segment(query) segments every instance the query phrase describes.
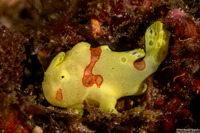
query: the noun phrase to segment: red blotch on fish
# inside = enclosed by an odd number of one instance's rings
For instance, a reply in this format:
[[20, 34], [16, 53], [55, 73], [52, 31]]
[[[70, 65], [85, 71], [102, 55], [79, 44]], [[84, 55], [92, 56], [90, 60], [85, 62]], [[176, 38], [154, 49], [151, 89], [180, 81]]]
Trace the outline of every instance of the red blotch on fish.
[[63, 100], [63, 96], [62, 89], [60, 88], [57, 90], [56, 97], [55, 99], [59, 101], [62, 101]]
[[100, 58], [101, 54], [102, 51], [100, 47], [96, 47], [98, 48], [92, 48], [90, 49], [91, 53], [91, 60], [88, 66], [85, 68], [83, 78], [82, 77], [82, 82], [84, 86], [89, 87], [93, 86], [93, 84], [96, 84], [99, 89], [103, 81], [103, 77], [100, 75], [94, 75], [92, 72], [93, 69], [96, 63]]
[[146, 65], [144, 60], [137, 62], [133, 62], [133, 65], [137, 70], [142, 71], [145, 69]]

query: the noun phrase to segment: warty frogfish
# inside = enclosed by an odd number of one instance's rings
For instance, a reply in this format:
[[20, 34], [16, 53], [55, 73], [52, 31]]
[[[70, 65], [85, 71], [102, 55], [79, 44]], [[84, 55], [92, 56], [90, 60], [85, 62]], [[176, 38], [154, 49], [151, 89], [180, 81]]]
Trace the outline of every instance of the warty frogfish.
[[118, 99], [125, 96], [138, 95], [142, 94], [146, 91], [147, 87], [143, 81], [150, 75], [155, 72], [166, 57], [168, 52], [168, 47], [170, 35], [169, 31], [165, 30], [163, 27], [163, 22], [157, 21], [148, 27], [145, 33], [145, 53], [143, 49], [137, 49], [129, 51], [121, 52], [116, 52], [111, 50], [107, 45], [101, 46], [92, 49], [90, 44], [86, 42], [81, 42], [76, 45], [70, 50], [66, 52], [61, 52], [56, 55], [50, 64], [44, 75], [44, 80], [42, 84], [44, 95], [48, 102], [53, 105], [61, 107], [68, 108], [82, 109], [84, 100], [91, 105], [99, 106], [100, 110], [108, 112], [118, 113], [115, 107]]

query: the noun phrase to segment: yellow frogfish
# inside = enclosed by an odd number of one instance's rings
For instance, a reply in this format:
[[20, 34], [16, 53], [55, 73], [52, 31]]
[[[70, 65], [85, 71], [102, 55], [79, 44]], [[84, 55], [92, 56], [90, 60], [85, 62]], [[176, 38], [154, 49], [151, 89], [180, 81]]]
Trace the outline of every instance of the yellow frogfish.
[[118, 99], [125, 96], [138, 95], [142, 94], [146, 91], [147, 87], [143, 81], [150, 75], [155, 72], [166, 57], [168, 52], [168, 47], [170, 35], [168, 31], [163, 29], [163, 22], [157, 21], [149, 26], [145, 33], [145, 44], [146, 56], [143, 49], [137, 49], [129, 51], [121, 52], [117, 52], [113, 51], [107, 46], [100, 46], [92, 49], [90, 44], [85, 42], [81, 42], [76, 45], [70, 50], [65, 53], [63, 52], [58, 53], [54, 58], [47, 69], [44, 75], [44, 80], [42, 84], [44, 95], [48, 102], [53, 105], [61, 107], [68, 108], [82, 109], [84, 99], [89, 105], [99, 106], [100, 110], [108, 112], [118, 113], [115, 107]]

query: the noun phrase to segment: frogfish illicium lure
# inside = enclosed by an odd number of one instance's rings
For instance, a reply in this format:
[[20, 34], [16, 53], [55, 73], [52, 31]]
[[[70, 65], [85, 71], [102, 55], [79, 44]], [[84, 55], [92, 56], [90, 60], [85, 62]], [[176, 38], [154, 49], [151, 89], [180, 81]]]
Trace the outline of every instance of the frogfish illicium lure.
[[42, 84], [44, 95], [48, 102], [56, 106], [62, 107], [79, 109], [83, 108], [83, 101], [85, 100], [88, 104], [98, 106], [103, 111], [116, 113], [115, 105], [118, 99], [125, 96], [138, 95], [142, 94], [146, 91], [147, 87], [143, 82], [148, 76], [155, 72], [166, 57], [168, 52], [168, 48], [169, 40], [170, 36], [168, 31], [163, 29], [163, 23], [158, 21], [149, 26], [145, 33], [145, 44], [146, 56], [143, 49], [137, 49], [129, 51], [121, 52], [117, 52], [113, 51], [107, 46], [102, 46], [95, 48], [91, 48], [90, 44], [85, 42], [81, 42], [76, 45], [70, 50], [65, 53], [61, 52], [55, 56], [44, 75], [44, 80]]

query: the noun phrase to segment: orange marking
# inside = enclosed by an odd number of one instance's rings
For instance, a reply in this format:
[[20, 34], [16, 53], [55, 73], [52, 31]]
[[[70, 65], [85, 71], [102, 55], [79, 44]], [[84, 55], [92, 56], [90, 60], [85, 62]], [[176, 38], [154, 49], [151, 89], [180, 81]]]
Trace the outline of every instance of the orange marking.
[[99, 38], [101, 33], [101, 25], [98, 20], [94, 19], [91, 20], [92, 28], [92, 34], [94, 37], [95, 38]]
[[134, 67], [138, 70], [141, 71], [143, 71], [145, 69], [146, 65], [144, 60], [137, 62], [133, 62]]
[[96, 63], [100, 58], [101, 54], [102, 51], [100, 47], [96, 47], [98, 48], [90, 48], [91, 54], [91, 60], [89, 65], [85, 68], [83, 78], [82, 77], [82, 82], [84, 86], [89, 87], [93, 86], [93, 84], [96, 84], [99, 89], [103, 81], [103, 77], [100, 75], [94, 75], [92, 72], [93, 69]]
[[62, 89], [60, 88], [57, 90], [56, 97], [55, 99], [59, 101], [62, 101], [63, 99]]
[[100, 75], [96, 75], [95, 83], [96, 83], [98, 88], [100, 88], [101, 85], [103, 81], [103, 77]]

